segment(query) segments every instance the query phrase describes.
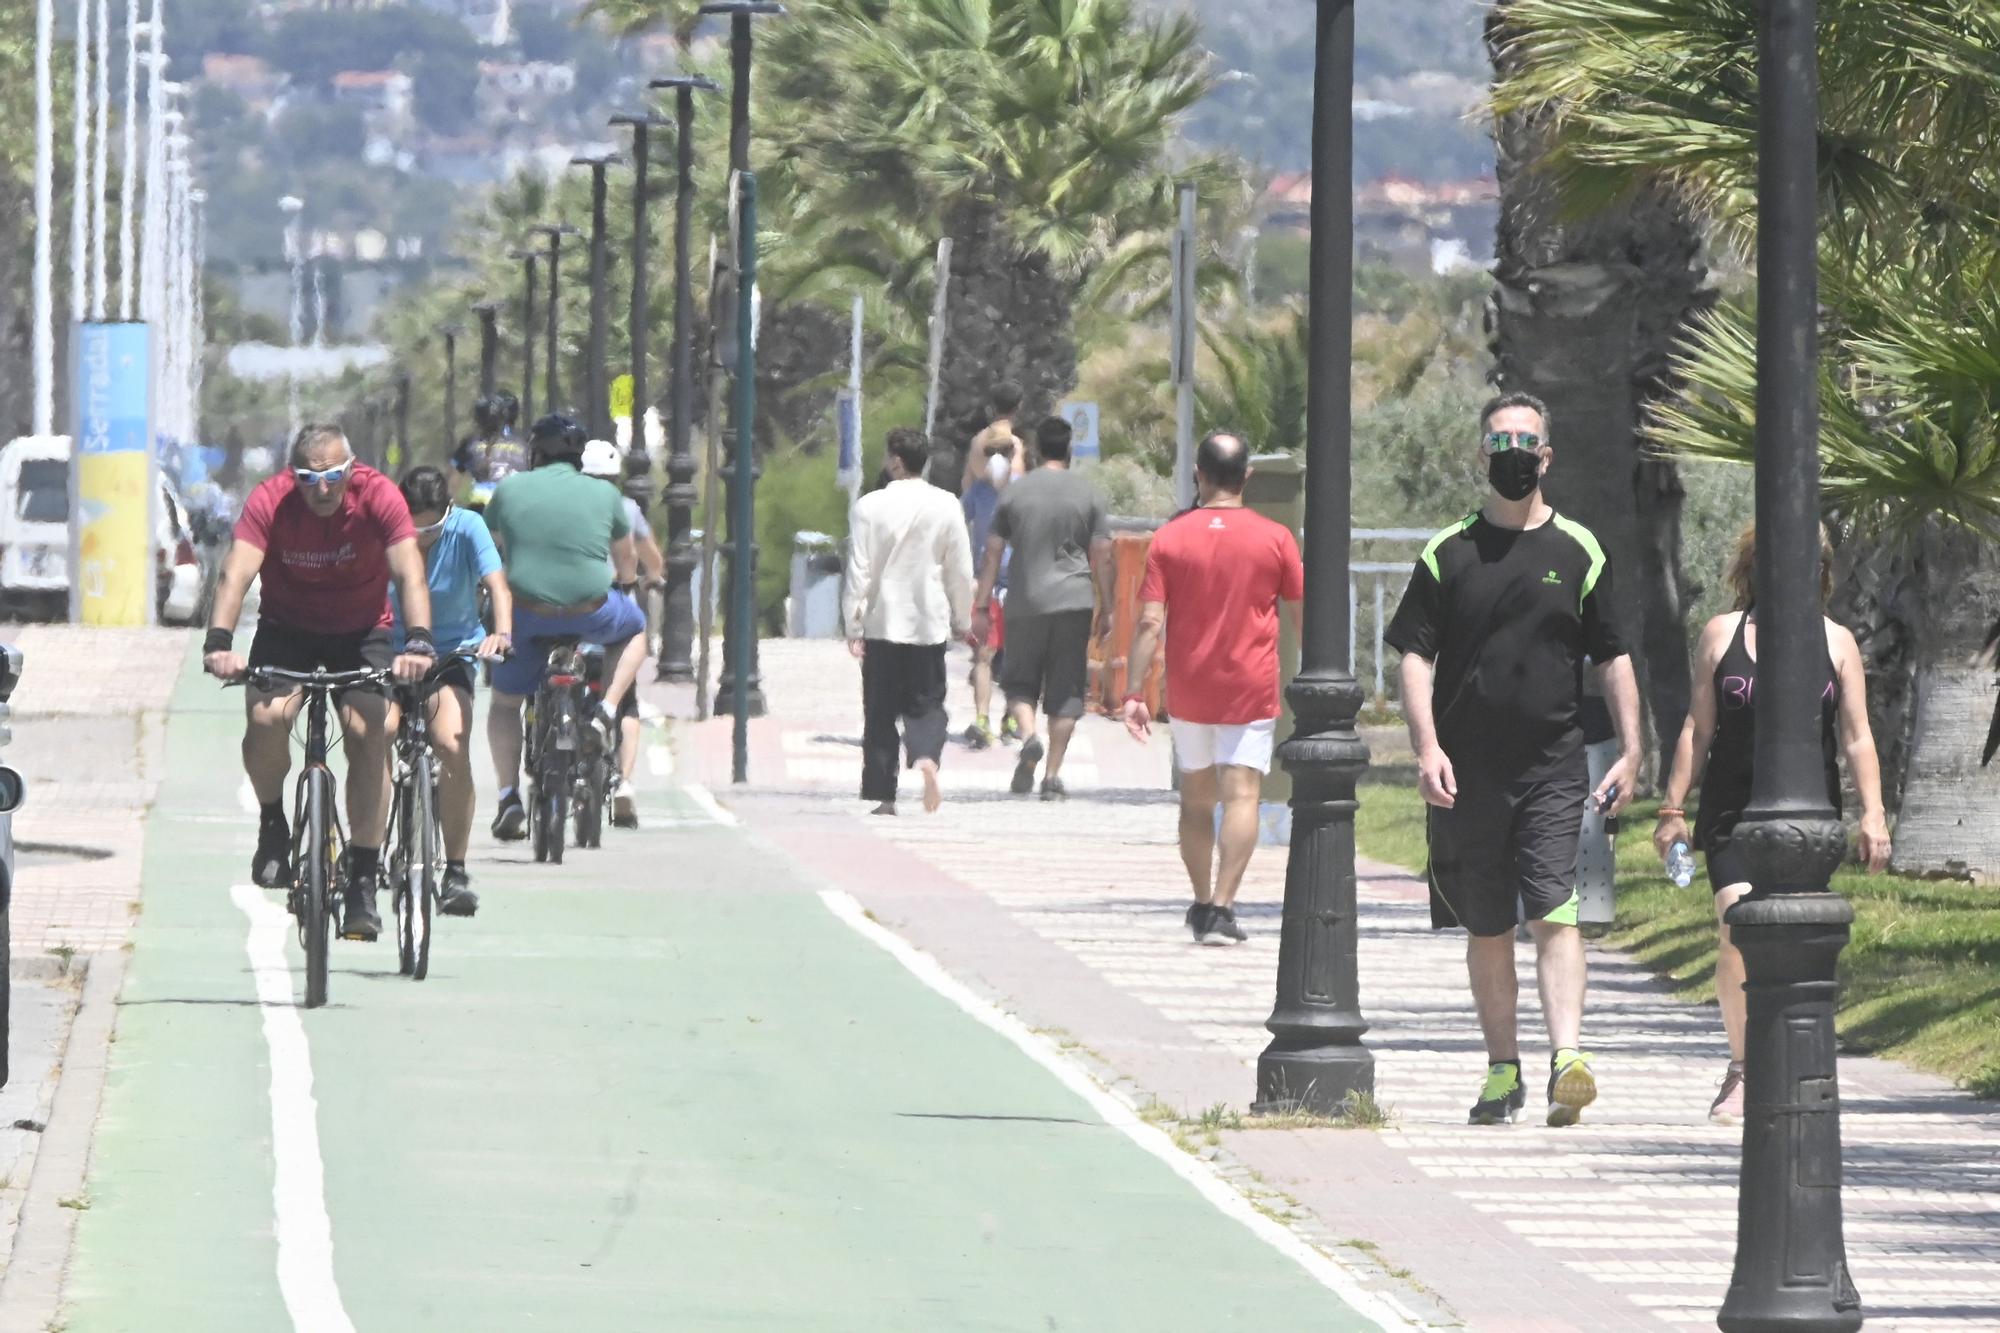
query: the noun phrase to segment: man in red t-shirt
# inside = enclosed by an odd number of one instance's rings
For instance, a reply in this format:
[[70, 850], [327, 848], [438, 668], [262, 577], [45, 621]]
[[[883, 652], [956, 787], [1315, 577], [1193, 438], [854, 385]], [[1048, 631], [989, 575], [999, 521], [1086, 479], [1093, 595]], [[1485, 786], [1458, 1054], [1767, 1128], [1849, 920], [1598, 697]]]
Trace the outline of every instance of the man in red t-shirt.
[[[204, 651], [204, 669], [224, 681], [240, 680], [250, 667], [269, 666], [298, 672], [393, 668], [402, 680], [420, 680], [435, 662], [424, 557], [417, 545], [407, 504], [393, 481], [355, 460], [344, 434], [336, 426], [306, 425], [292, 446], [289, 469], [262, 482], [246, 500], [218, 581]], [[346, 785], [349, 891], [341, 916], [341, 937], [373, 941], [381, 928], [374, 901], [388, 810], [387, 698], [382, 692], [345, 690], [339, 701], [348, 765]], [[262, 812], [252, 879], [266, 888], [289, 884], [291, 840], [282, 800], [291, 763], [290, 729], [300, 703], [298, 690], [273, 695], [251, 690], [242, 757]], [[234, 651], [234, 633], [250, 583], [262, 574], [259, 624], [247, 661]], [[393, 576], [405, 611], [406, 647], [400, 656], [393, 650], [388, 587]]]
[[[1261, 777], [1270, 770], [1279, 700], [1279, 601], [1296, 604], [1303, 598], [1303, 566], [1292, 531], [1243, 507], [1242, 491], [1249, 474], [1247, 445], [1237, 436], [1218, 432], [1201, 441], [1195, 461], [1199, 506], [1165, 523], [1151, 541], [1141, 593], [1142, 613], [1129, 660], [1128, 681], [1143, 682], [1166, 632], [1166, 695], [1181, 778], [1179, 842], [1195, 895], [1185, 921], [1197, 942], [1224, 944], [1247, 938], [1234, 918], [1233, 903], [1258, 839]], [[1133, 694], [1124, 701], [1125, 726], [1141, 742], [1150, 736], [1151, 716], [1142, 695]], [[1223, 806], [1218, 860], [1214, 813], [1218, 800]]]

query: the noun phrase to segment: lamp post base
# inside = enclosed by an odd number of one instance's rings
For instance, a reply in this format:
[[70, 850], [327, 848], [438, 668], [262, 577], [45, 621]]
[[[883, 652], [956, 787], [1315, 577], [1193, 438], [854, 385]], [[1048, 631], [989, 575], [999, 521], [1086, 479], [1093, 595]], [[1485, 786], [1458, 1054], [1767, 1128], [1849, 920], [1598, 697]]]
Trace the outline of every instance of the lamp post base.
[[1373, 1096], [1375, 1085], [1373, 1055], [1361, 1044], [1288, 1049], [1276, 1040], [1258, 1057], [1258, 1098], [1250, 1107], [1254, 1115], [1303, 1111], [1331, 1117], [1340, 1114], [1355, 1095]]

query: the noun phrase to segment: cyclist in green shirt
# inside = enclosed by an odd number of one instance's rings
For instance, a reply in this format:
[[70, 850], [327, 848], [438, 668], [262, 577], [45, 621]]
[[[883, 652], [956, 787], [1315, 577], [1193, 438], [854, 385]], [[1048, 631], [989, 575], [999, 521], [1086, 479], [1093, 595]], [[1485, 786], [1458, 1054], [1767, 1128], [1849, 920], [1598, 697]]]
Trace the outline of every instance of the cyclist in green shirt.
[[526, 836], [526, 812], [518, 791], [523, 743], [522, 706], [540, 681], [549, 640], [568, 637], [603, 645], [613, 668], [598, 719], [608, 749], [616, 732], [616, 710], [633, 687], [645, 656], [644, 617], [630, 597], [614, 595], [614, 582], [630, 582], [636, 575], [636, 557], [630, 524], [619, 489], [578, 470], [585, 443], [583, 430], [571, 416], [551, 414], [535, 423], [530, 439], [536, 467], [507, 476], [495, 490], [485, 510], [486, 523], [501, 552], [513, 598], [515, 655], [493, 667], [488, 733], [502, 796], [491, 831], [503, 841]]

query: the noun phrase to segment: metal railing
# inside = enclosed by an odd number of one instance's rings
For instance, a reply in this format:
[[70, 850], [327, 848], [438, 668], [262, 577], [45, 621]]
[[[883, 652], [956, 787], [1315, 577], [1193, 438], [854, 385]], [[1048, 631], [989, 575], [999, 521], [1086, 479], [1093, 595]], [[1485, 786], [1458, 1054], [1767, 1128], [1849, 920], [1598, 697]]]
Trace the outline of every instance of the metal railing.
[[[1435, 529], [1354, 529], [1349, 570], [1349, 658], [1358, 681], [1372, 681], [1371, 708], [1399, 712], [1401, 701], [1390, 693], [1395, 680], [1386, 668], [1390, 653], [1383, 636], [1409, 578], [1417, 553], [1401, 561], [1360, 560], [1361, 551], [1385, 543], [1402, 543], [1419, 547], [1435, 535]], [[1365, 579], [1371, 590], [1372, 614], [1367, 656], [1359, 656], [1362, 585]]]

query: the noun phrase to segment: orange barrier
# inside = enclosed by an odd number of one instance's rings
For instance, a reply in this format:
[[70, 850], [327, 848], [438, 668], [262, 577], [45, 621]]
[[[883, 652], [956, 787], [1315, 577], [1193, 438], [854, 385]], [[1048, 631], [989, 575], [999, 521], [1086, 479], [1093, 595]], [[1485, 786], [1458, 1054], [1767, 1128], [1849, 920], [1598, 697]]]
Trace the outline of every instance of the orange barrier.
[[1141, 607], [1140, 595], [1151, 538], [1151, 532], [1120, 531], [1113, 534], [1114, 601], [1109, 642], [1092, 644], [1090, 702], [1094, 710], [1109, 716], [1120, 715], [1126, 694], [1139, 690], [1155, 719], [1164, 717], [1164, 653], [1156, 653], [1143, 686], [1133, 687], [1127, 685], [1127, 658], [1138, 624]]

